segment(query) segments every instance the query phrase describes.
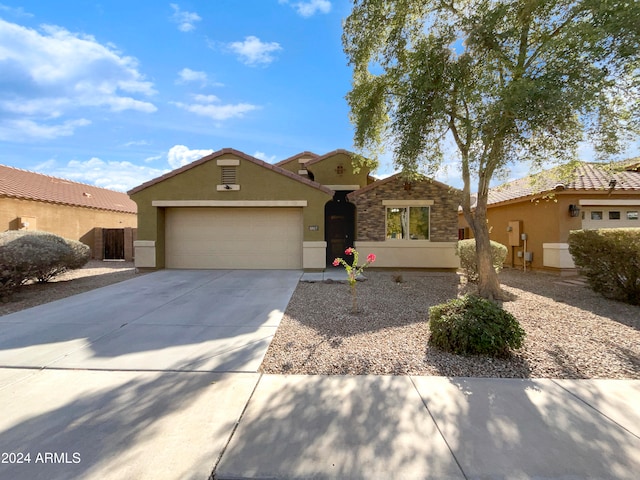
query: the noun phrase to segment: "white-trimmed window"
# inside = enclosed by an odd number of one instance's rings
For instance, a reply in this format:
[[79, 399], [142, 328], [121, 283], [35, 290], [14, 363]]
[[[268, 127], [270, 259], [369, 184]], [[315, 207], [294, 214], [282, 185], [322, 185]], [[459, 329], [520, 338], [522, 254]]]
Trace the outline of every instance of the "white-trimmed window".
[[430, 240], [430, 206], [434, 203], [431, 201], [412, 201], [410, 205], [402, 205], [394, 201], [383, 202], [386, 208], [386, 240]]
[[626, 216], [627, 220], [638, 220], [639, 218], [639, 214], [637, 210], [632, 210], [634, 211], [626, 211]]

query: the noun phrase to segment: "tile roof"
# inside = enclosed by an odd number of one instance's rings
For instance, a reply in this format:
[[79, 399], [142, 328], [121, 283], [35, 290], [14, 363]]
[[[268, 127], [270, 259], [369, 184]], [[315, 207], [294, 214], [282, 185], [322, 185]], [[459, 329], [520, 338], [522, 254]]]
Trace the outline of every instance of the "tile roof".
[[215, 159], [226, 154], [231, 154], [290, 178], [294, 180], [332, 195], [334, 192], [328, 188], [318, 183], [302, 177], [296, 174], [282, 168], [276, 165], [270, 164], [237, 150], [230, 148], [224, 148], [204, 157], [149, 181], [138, 186], [127, 192], [130, 195], [141, 191], [149, 187], [197, 166]]
[[134, 214], [137, 212], [137, 205], [129, 198], [127, 194], [37, 173], [2, 165], [0, 165], [0, 196], [69, 205]]
[[640, 164], [639, 159], [631, 159], [614, 165], [613, 169], [608, 168], [602, 164], [580, 162], [573, 172], [563, 175], [560, 167], [544, 171], [538, 174], [525, 177], [490, 189], [489, 194], [488, 204], [495, 204], [518, 199], [555, 190], [563, 191], [570, 190], [611, 190], [615, 192], [640, 192]]
[[318, 157], [318, 155], [312, 152], [308, 151], [304, 151], [287, 158], [276, 163], [274, 164], [279, 167], [291, 161], [296, 160], [302, 157], [311, 157], [314, 159]]
[[[348, 195], [349, 198], [354, 198], [366, 192], [379, 187], [389, 182], [395, 181], [403, 176], [401, 172], [379, 180], [377, 180], [350, 193]], [[426, 176], [421, 176], [421, 178], [415, 180], [419, 182], [424, 181], [430, 182], [445, 188], [453, 190], [459, 190], [455, 188]]]
[[320, 162], [328, 158], [338, 154], [344, 154], [350, 157], [352, 157], [356, 155], [354, 153], [344, 149], [337, 149], [320, 156], [317, 156], [306, 164], [307, 167]]

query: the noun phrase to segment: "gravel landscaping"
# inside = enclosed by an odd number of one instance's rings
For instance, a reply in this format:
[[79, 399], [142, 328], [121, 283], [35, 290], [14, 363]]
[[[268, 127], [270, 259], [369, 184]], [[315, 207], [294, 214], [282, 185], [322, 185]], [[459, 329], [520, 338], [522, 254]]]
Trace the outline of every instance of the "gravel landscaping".
[[83, 268], [66, 272], [45, 284], [31, 283], [23, 286], [13, 296], [9, 302], [5, 303], [0, 302], [0, 316], [15, 312], [97, 288], [129, 279], [137, 275], [132, 262], [106, 262], [93, 260], [87, 263]]
[[[261, 367], [261, 372], [281, 374], [346, 374], [431, 375], [480, 377], [553, 378], [615, 378], [640, 379], [640, 307], [608, 300], [593, 292], [577, 277], [564, 278], [545, 273], [504, 270], [500, 277], [504, 289], [512, 299], [502, 305], [517, 317], [527, 334], [524, 346], [507, 359], [493, 359], [474, 356], [463, 357], [445, 353], [429, 346], [428, 308], [464, 293], [468, 288], [461, 276], [451, 273], [421, 272], [396, 272], [368, 270], [366, 281], [358, 283], [359, 314], [350, 314], [351, 299], [348, 285], [338, 283], [299, 283]], [[46, 284], [24, 285], [8, 303], [0, 303], [0, 316], [135, 277], [135, 269], [132, 263], [91, 261], [82, 269], [69, 272]]]
[[340, 283], [299, 283], [261, 366], [261, 372], [281, 374], [354, 374], [537, 378], [613, 378], [640, 379], [640, 307], [608, 300], [593, 292], [577, 277], [565, 278], [545, 273], [504, 270], [499, 277], [510, 299], [502, 306], [517, 317], [526, 332], [525, 345], [508, 359], [496, 359], [474, 356], [464, 357], [445, 353], [429, 346], [428, 308], [462, 294], [468, 287], [459, 275], [451, 273], [417, 272], [392, 272], [368, 270], [366, 281], [358, 283], [359, 314], [350, 314], [351, 299], [348, 286]]

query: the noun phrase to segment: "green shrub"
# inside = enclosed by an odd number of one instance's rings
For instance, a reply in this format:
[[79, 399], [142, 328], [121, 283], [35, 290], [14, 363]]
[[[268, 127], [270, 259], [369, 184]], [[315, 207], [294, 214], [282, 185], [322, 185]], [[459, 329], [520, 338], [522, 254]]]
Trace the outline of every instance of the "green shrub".
[[576, 265], [581, 273], [585, 275], [592, 289], [606, 297], [635, 305], [640, 305], [640, 228], [621, 228], [619, 229], [584, 230], [570, 232], [568, 243], [570, 252]]
[[6, 299], [21, 285], [30, 280], [35, 279], [40, 282], [46, 282], [69, 269], [81, 268], [90, 259], [90, 250], [88, 246], [74, 240], [69, 240], [47, 232], [31, 231], [8, 231], [0, 234], [0, 298]]
[[[475, 239], [459, 240], [456, 247], [456, 255], [460, 257], [460, 264], [466, 276], [470, 282], [477, 282], [479, 277], [477, 269], [476, 254], [476, 246]], [[501, 270], [507, 255], [507, 247], [495, 241], [490, 241], [491, 248], [492, 264], [498, 274]]]
[[461, 298], [448, 301], [449, 302], [431, 307], [429, 311], [429, 325], [431, 333], [429, 342], [434, 346], [449, 352], [466, 355], [473, 354], [480, 354], [499, 357], [508, 356], [511, 349], [517, 349], [521, 347], [524, 339], [525, 333], [514, 316], [491, 301], [472, 295], [467, 295]]

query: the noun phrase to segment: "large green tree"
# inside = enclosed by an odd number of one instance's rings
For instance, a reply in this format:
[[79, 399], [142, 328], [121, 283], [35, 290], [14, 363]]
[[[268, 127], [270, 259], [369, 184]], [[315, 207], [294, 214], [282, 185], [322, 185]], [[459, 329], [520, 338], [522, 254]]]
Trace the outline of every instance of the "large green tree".
[[[463, 185], [462, 209], [476, 239], [480, 295], [491, 299], [500, 296], [500, 284], [491, 264], [489, 233], [486, 218], [490, 180], [514, 163], [527, 161], [540, 165], [551, 158], [559, 162], [574, 159], [580, 141], [590, 141], [602, 157], [621, 152], [627, 141], [639, 132], [640, 80], [640, 1], [634, 0], [354, 0], [353, 11], [344, 23], [343, 45], [353, 71], [353, 86], [347, 97], [355, 130], [354, 146], [373, 161], [384, 148], [392, 149], [395, 164], [410, 178], [422, 170], [432, 174], [441, 164], [447, 142], [455, 142]], [[472, 187], [478, 194], [472, 203]]]

